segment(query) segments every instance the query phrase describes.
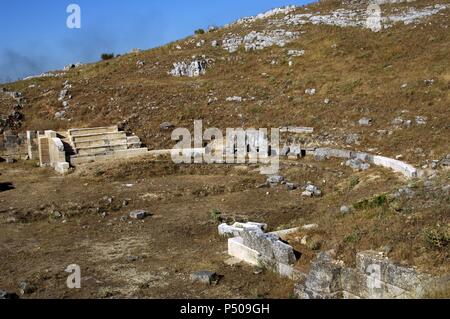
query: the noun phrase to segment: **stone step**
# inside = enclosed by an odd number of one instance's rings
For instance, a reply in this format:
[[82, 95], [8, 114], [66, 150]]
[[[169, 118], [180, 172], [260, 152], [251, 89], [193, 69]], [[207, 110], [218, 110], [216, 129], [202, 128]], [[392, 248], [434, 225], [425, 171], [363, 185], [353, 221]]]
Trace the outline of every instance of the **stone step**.
[[128, 145], [127, 143], [123, 143], [121, 144], [106, 146], [86, 147], [81, 148], [77, 148], [76, 152], [77, 152], [78, 155], [101, 155], [105, 154], [112, 153], [119, 150], [126, 150], [128, 149]]
[[126, 139], [126, 133], [124, 132], [116, 132], [114, 133], [97, 133], [85, 135], [76, 136], [71, 138], [72, 143], [75, 144], [79, 142], [86, 142], [93, 141], [106, 140], [123, 138]]
[[132, 136], [127, 136], [127, 143], [138, 144], [136, 143], [141, 143], [141, 141], [139, 137], [134, 135]]
[[74, 155], [70, 157], [70, 162], [72, 166], [76, 166], [82, 164], [95, 162], [100, 161], [128, 158], [145, 155], [149, 153], [147, 148], [139, 148], [141, 149], [136, 149], [118, 150], [114, 152], [109, 154], [95, 155]]
[[118, 127], [116, 126], [111, 126], [107, 127], [103, 127], [89, 128], [84, 128], [72, 129], [68, 131], [69, 135], [72, 137], [88, 135], [102, 133], [114, 133], [118, 132]]
[[76, 150], [77, 149], [89, 147], [94, 147], [109, 146], [118, 145], [126, 143], [128, 143], [128, 138], [126, 137], [120, 137], [122, 138], [104, 139], [100, 139], [84, 141], [80, 141], [74, 142], [74, 146]]

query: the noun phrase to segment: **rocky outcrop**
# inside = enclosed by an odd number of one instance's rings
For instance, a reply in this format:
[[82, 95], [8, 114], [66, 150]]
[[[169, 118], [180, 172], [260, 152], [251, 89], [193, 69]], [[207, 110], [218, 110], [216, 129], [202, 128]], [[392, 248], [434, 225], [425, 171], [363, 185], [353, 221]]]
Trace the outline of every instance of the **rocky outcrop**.
[[173, 64], [173, 69], [168, 73], [171, 75], [177, 77], [197, 77], [206, 73], [206, 69], [208, 65], [208, 62], [204, 59], [196, 59], [190, 62], [178, 62]]
[[243, 37], [238, 35], [231, 35], [223, 40], [222, 47], [226, 50], [231, 53], [235, 52], [243, 45], [246, 51], [259, 50], [270, 47], [275, 46], [284, 47], [288, 43], [297, 38], [299, 34], [298, 32], [287, 31], [283, 29], [279, 29], [277, 30], [267, 30], [260, 32], [253, 31], [249, 33]]

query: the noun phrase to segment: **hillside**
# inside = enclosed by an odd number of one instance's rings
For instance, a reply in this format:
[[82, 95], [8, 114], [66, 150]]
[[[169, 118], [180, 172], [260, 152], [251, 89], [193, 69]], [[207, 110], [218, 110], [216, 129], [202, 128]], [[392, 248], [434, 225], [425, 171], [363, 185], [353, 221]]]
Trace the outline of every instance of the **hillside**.
[[[124, 130], [136, 133], [150, 150], [172, 148], [171, 131], [160, 126], [164, 123], [192, 129], [194, 120], [203, 120], [204, 127], [243, 128], [314, 127], [314, 133], [301, 138], [306, 147], [333, 147], [397, 158], [427, 172], [425, 178], [409, 180], [390, 171], [373, 167], [366, 171], [353, 171], [340, 161], [284, 160], [280, 174], [299, 185], [298, 189], [287, 191], [284, 185], [269, 189], [261, 187], [266, 178], [255, 172], [256, 166], [177, 166], [165, 157], [81, 166], [65, 178], [55, 177], [53, 172], [24, 163], [0, 164], [2, 182], [13, 182], [17, 188], [0, 193], [0, 212], [4, 217], [0, 226], [7, 236], [4, 261], [0, 270], [10, 274], [0, 284], [14, 290], [18, 278], [31, 277], [41, 286], [47, 280], [41, 269], [28, 270], [17, 266], [25, 255], [40, 265], [56, 260], [48, 274], [50, 280], [57, 280], [67, 256], [89, 261], [93, 277], [109, 284], [106, 294], [97, 283], [87, 283], [90, 288], [75, 296], [104, 298], [112, 296], [139, 297], [292, 297], [292, 283], [266, 273], [256, 279], [253, 268], [224, 266], [222, 252], [227, 244], [217, 236], [217, 220], [210, 216], [217, 211], [222, 221], [255, 221], [267, 223], [272, 230], [317, 223], [319, 228], [293, 236], [291, 244], [304, 255], [295, 268], [307, 272], [314, 257], [320, 251], [334, 250], [343, 263], [354, 266], [357, 252], [372, 249], [382, 250], [395, 261], [434, 275], [449, 275], [450, 256], [449, 243], [450, 215], [448, 162], [450, 158], [450, 0], [421, 0], [381, 5], [384, 29], [377, 33], [366, 27], [367, 2], [327, 0], [305, 6], [279, 9], [204, 32], [151, 50], [135, 51], [97, 63], [75, 66], [0, 86], [0, 131], [23, 132], [28, 129], [61, 131], [73, 128], [117, 125]], [[188, 273], [206, 267], [215, 268], [226, 276], [222, 284], [205, 291], [184, 286]], [[149, 207], [157, 218], [147, 223], [123, 223], [121, 217], [128, 210]], [[128, 254], [144, 254], [145, 263], [138, 261], [136, 267], [148, 277], [138, 276], [122, 264]], [[299, 188], [311, 182], [320, 187], [324, 194], [319, 198], [304, 198]], [[54, 284], [38, 291], [38, 296], [68, 296], [61, 287]], [[81, 243], [69, 252], [55, 244], [57, 240], [68, 243], [67, 232]], [[15, 226], [40, 239], [35, 242], [16, 230]], [[112, 259], [114, 267], [105, 274], [98, 269], [110, 267]], [[349, 212], [341, 212], [343, 204], [350, 206]], [[6, 223], [7, 217], [16, 220], [17, 224]], [[40, 254], [36, 248], [41, 249], [52, 253]], [[167, 271], [167, 277], [154, 269]], [[300, 243], [307, 236], [309, 244]]]
[[[444, 114], [448, 114], [450, 77], [448, 66], [450, 47], [448, 28], [448, 7], [439, 12], [406, 25], [398, 23], [378, 34], [362, 27], [304, 24], [285, 24], [283, 13], [265, 18], [236, 24], [148, 51], [127, 54], [112, 60], [79, 67], [55, 77], [40, 78], [3, 85], [9, 91], [19, 91], [27, 101], [22, 111], [25, 116], [21, 129], [52, 129], [106, 125], [122, 122], [128, 128], [139, 135], [152, 150], [172, 146], [169, 133], [160, 133], [160, 124], [167, 121], [178, 127], [191, 127], [194, 119], [202, 119], [211, 127], [251, 127], [310, 126], [316, 129], [315, 140], [328, 144], [344, 145], [347, 135], [354, 133], [360, 134], [360, 149], [375, 149], [384, 155], [393, 157], [402, 154], [407, 161], [422, 166], [429, 160], [441, 159], [448, 151], [449, 124]], [[261, 50], [246, 51], [241, 45], [235, 53], [229, 53], [220, 45], [212, 47], [211, 42], [215, 40], [219, 43], [236, 35], [244, 36], [253, 31], [270, 32], [276, 28], [299, 33], [297, 37], [283, 47], [275, 45]], [[210, 61], [205, 74], [198, 77], [174, 77], [168, 74], [174, 62], [192, 62], [192, 56], [204, 56]], [[291, 11], [288, 16], [308, 14], [326, 15], [341, 8], [339, 1], [327, 1]], [[418, 10], [426, 10], [437, 1], [419, 1], [412, 3], [382, 6], [387, 14], [406, 11], [412, 6]], [[63, 109], [58, 97], [67, 80], [70, 85], [70, 99], [63, 118], [55, 120], [55, 114]], [[13, 102], [1, 99], [0, 113], [7, 116], [12, 110]], [[373, 125], [366, 128], [358, 127], [358, 120], [364, 117], [372, 118]], [[410, 127], [394, 125], [393, 120], [398, 117], [413, 121]], [[287, 52], [292, 49], [306, 51], [302, 57], [290, 57]], [[227, 97], [241, 96], [244, 102], [226, 102]], [[417, 116], [426, 118], [426, 125], [416, 125]], [[315, 96], [305, 95], [305, 89], [316, 88]], [[365, 6], [353, 5], [348, 10], [364, 10]], [[424, 150], [419, 158], [415, 153], [418, 149]], [[448, 6], [448, 0], [438, 2]], [[200, 48], [195, 45], [204, 42]]]

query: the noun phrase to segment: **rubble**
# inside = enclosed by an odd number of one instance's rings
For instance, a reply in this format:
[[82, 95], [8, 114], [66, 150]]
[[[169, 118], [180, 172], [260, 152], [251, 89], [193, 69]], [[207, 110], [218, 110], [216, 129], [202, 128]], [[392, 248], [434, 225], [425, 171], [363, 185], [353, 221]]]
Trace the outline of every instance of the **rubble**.
[[322, 196], [322, 193], [320, 189], [316, 186], [312, 184], [308, 184], [305, 188], [305, 190], [302, 194], [303, 197], [318, 197]]
[[190, 275], [190, 278], [192, 282], [196, 282], [207, 285], [217, 284], [219, 279], [218, 275], [214, 272], [208, 271], [199, 271]]
[[133, 219], [140, 220], [142, 220], [146, 218], [150, 214], [146, 211], [142, 210], [138, 210], [130, 212], [129, 217]]

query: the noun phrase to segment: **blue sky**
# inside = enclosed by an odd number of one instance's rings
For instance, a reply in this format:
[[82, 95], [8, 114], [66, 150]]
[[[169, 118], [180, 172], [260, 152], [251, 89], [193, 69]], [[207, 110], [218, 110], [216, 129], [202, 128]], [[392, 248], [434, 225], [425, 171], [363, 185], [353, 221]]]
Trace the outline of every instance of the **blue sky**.
[[[206, 28], [210, 25], [223, 25], [244, 16], [254, 15], [274, 8], [292, 4], [300, 5], [313, 1], [309, 0], [73, 0], [69, 1], [61, 0], [2, 0], [0, 11], [0, 83], [9, 80], [15, 80], [22, 77], [41, 73], [49, 70], [60, 69], [65, 65], [77, 62], [95, 62], [102, 53], [109, 52], [118, 54], [128, 52], [134, 48], [148, 49], [192, 34], [195, 29]], [[67, 6], [72, 3], [78, 4], [81, 9], [81, 29], [69, 29], [65, 24], [69, 15], [66, 11]]]

